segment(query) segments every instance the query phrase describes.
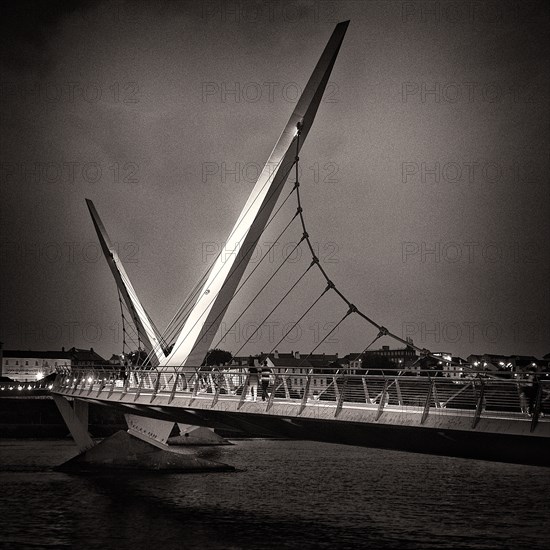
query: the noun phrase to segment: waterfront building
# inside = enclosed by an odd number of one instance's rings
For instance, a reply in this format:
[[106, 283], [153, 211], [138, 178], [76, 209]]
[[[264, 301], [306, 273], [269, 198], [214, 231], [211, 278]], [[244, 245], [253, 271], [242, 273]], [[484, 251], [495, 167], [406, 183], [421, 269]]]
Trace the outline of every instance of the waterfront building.
[[1, 363], [1, 372], [2, 376], [7, 377], [15, 381], [22, 382], [30, 382], [40, 380], [55, 372], [57, 367], [70, 367], [95, 366], [105, 363], [104, 359], [91, 349], [79, 349], [74, 347], [66, 351], [64, 347], [59, 351], [13, 350], [2, 350]]
[[4, 350], [2, 360], [2, 375], [18, 382], [27, 382], [40, 380], [53, 373], [58, 366], [71, 367], [71, 355], [63, 349], [60, 351], [44, 351], [22, 350]]

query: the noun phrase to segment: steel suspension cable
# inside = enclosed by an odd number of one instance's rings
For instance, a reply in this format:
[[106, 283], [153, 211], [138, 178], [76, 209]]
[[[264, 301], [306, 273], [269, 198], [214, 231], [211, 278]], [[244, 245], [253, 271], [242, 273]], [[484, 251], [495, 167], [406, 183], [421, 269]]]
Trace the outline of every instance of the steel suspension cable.
[[235, 353], [236, 356], [244, 347], [260, 328], [281, 304], [301, 281], [305, 275], [309, 272], [314, 263], [313, 260], [308, 267], [304, 272], [291, 287], [279, 301], [253, 332], [243, 344]]
[[273, 347], [269, 353], [271, 354], [277, 347], [294, 329], [300, 322], [313, 308], [321, 299], [328, 291], [329, 289], [333, 288], [333, 285], [328, 285], [324, 290], [316, 299], [307, 309], [302, 315]]
[[[171, 339], [184, 325], [188, 317], [190, 310], [184, 313], [185, 310], [197, 296], [212, 268], [220, 255], [222, 251], [218, 254], [207, 271], [195, 286], [189, 295], [193, 295], [189, 300], [185, 300], [183, 305], [178, 310], [163, 333], [162, 338], [165, 342]], [[281, 159], [268, 179], [260, 191], [263, 190], [272, 178], [283, 159]], [[240, 220], [236, 225], [231, 232], [228, 239], [232, 236], [242, 222], [243, 215]], [[151, 350], [150, 355], [157, 352], [163, 346], [160, 344]], [[258, 197], [257, 196], [246, 211], [247, 213], [256, 201]], [[271, 195], [276, 192], [279, 186], [278, 185]], [[214, 277], [215, 280], [219, 272]], [[167, 333], [170, 328], [170, 334]], [[284, 182], [285, 178], [281, 181]], [[284, 202], [289, 199], [287, 198]], [[289, 170], [293, 167], [291, 166]]]
[[120, 291], [117, 286], [119, 303], [120, 307], [122, 324], [122, 353], [124, 356], [126, 346], [125, 333], [125, 318], [123, 308], [121, 295]]
[[[268, 224], [266, 224], [258, 237], [255, 242], [251, 244], [251, 246], [245, 255], [242, 256], [238, 264], [231, 269], [229, 274], [227, 277], [225, 282], [231, 278], [234, 274], [239, 266], [246, 257], [253, 249], [256, 245], [264, 231]], [[196, 325], [207, 311], [209, 311], [210, 307], [214, 302], [219, 294], [219, 290], [212, 298], [210, 302], [207, 307], [195, 322], [188, 333], [183, 339], [182, 342], [187, 338]], [[279, 187], [285, 183], [287, 178], [288, 174], [294, 165], [294, 161], [281, 179], [281, 182], [277, 185], [273, 191], [270, 196], [271, 197], [277, 192]], [[266, 200], [258, 212], [258, 214], [266, 207], [270, 200]], [[223, 265], [218, 272], [214, 277], [214, 281], [220, 272], [223, 267]], [[227, 308], [232, 298], [230, 298], [224, 309]], [[233, 229], [231, 236], [236, 229], [239, 224]], [[195, 349], [198, 342], [196, 342], [192, 349]], [[294, 191], [294, 188], [289, 195]], [[241, 219], [245, 217], [242, 215]], [[270, 219], [274, 219], [274, 215], [273, 217]], [[276, 211], [278, 212], [280, 209]], [[189, 357], [189, 353], [188, 355], [187, 357]], [[270, 178], [271, 180], [271, 175]], [[285, 201], [286, 203], [286, 198]], [[222, 287], [223, 289], [223, 284]]]
[[298, 214], [296, 213], [268, 249], [265, 255], [263, 256], [243, 282], [239, 285], [238, 289], [234, 292], [233, 298], [241, 289], [251, 277], [261, 264], [264, 259], [269, 256], [270, 252], [278, 242], [282, 236], [290, 226], [296, 218]]
[[377, 340], [383, 336], [384, 336], [384, 333], [380, 331], [372, 341], [364, 348], [362, 352], [361, 352], [355, 357], [354, 361], [357, 361]]
[[247, 306], [240, 314], [229, 328], [222, 337], [222, 339], [227, 335], [251, 306], [258, 297], [273, 279], [285, 264], [289, 258], [300, 245], [304, 239], [302, 236], [302, 239], [297, 243], [279, 266], [266, 282], [255, 295]]
[[341, 318], [339, 322], [328, 332], [308, 355], [299, 363], [298, 367], [302, 366], [307, 359], [312, 356], [312, 355], [322, 344], [339, 326], [348, 316], [356, 311], [355, 309], [349, 308], [345, 315]]
[[[213, 322], [214, 323], [224, 314], [226, 309], [229, 304], [235, 297], [238, 293], [245, 285], [262, 263], [264, 259], [268, 257], [270, 252], [274, 247], [292, 223], [296, 218], [298, 214], [296, 213], [283, 230], [271, 245], [268, 249], [266, 253], [260, 260], [243, 282], [239, 286], [227, 304], [226, 308], [223, 309], [216, 317]], [[221, 338], [214, 347], [213, 350], [218, 346], [225, 337], [229, 331], [232, 327], [221, 337]], [[208, 353], [206, 357], [208, 357]]]
[[185, 311], [194, 300], [207, 278], [209, 273], [213, 266], [213, 263], [217, 260], [218, 254], [211, 264], [207, 270], [195, 285], [191, 291], [190, 291], [180, 307], [168, 324], [166, 328], [163, 332], [163, 337], [168, 337], [169, 338], [173, 330], [173, 326], [178, 324], [181, 318], [185, 316]]
[[[131, 340], [132, 344], [139, 349], [141, 348], [141, 341], [140, 337], [139, 332], [131, 323], [126, 324], [126, 316], [124, 312], [124, 304], [120, 295], [120, 291], [118, 291], [119, 297], [119, 303], [121, 312], [122, 324], [122, 352], [124, 356], [126, 348], [131, 349], [127, 345], [127, 337]], [[126, 327], [127, 325], [132, 327], [134, 331], [135, 336], [137, 337], [137, 342], [134, 338], [127, 330]]]
[[[266, 257], [268, 257], [270, 252], [298, 215], [297, 211], [288, 223], [268, 249], [266, 254], [264, 255], [246, 278], [239, 286], [227, 303], [212, 322], [213, 325], [220, 317], [224, 315], [226, 310], [230, 303], [251, 277]], [[264, 231], [273, 220], [295, 190], [295, 188], [293, 188], [265, 226]], [[241, 259], [237, 265], [228, 276], [228, 280], [239, 266], [246, 256], [245, 254]], [[261, 237], [261, 233], [253, 244], [252, 242], [251, 248], [255, 248]], [[190, 352], [191, 354], [195, 349], [199, 342], [196, 342]], [[209, 357], [210, 350], [205, 357], [205, 360]], [[215, 349], [221, 341], [211, 349]], [[191, 330], [193, 329], [196, 324], [194, 324]], [[222, 339], [226, 336], [224, 335]]]
[[[351, 302], [346, 297], [335, 285], [334, 290], [342, 300], [362, 318], [379, 330], [382, 336], [388, 336], [418, 351], [423, 355], [427, 355], [435, 359], [439, 360], [440, 358], [434, 355], [427, 349], [418, 347], [415, 344], [404, 339], [391, 332], [385, 327], [379, 324], [361, 311]], [[296, 172], [296, 193], [300, 218], [305, 238], [313, 259], [317, 259], [315, 252], [309, 237], [305, 223], [301, 201], [298, 181], [299, 143], [302, 125], [298, 122], [296, 139], [297, 143], [297, 153], [295, 158]], [[328, 283], [331, 279], [318, 261], [317, 266]]]
[[[134, 329], [138, 339], [137, 346], [141, 347], [141, 339], [140, 332], [134, 319], [139, 318], [135, 308], [134, 303], [140, 303], [138, 298], [127, 276], [117, 268], [115, 264], [116, 269], [124, 284], [127, 293], [130, 298], [131, 304], [130, 302], [131, 309], [126, 305], [129, 314], [131, 315]], [[146, 309], [142, 306], [143, 311], [149, 322], [156, 337], [160, 333], [154, 324]], [[147, 332], [144, 326], [145, 337], [147, 336]], [[123, 329], [123, 331], [128, 335], [128, 332]], [[120, 300], [120, 289], [118, 289], [119, 295]], [[132, 338], [135, 345], [136, 343]]]
[[[264, 228], [258, 237], [250, 246], [246, 253], [242, 256], [237, 265], [232, 268], [227, 278], [228, 281], [246, 257], [257, 245], [262, 235], [270, 224], [271, 224], [290, 197], [295, 190], [295, 186], [292, 189], [277, 209], [272, 215], [264, 227]], [[190, 309], [184, 318], [180, 318], [180, 322], [174, 325], [171, 333], [167, 339], [170, 340], [175, 334], [179, 332], [184, 325], [191, 311]], [[280, 184], [274, 189], [268, 197], [269, 200], [278, 190], [280, 186], [286, 182], [286, 178], [293, 166], [292, 164], [282, 179]], [[218, 255], [203, 278], [205, 280], [212, 268], [222, 252], [221, 250]], [[197, 289], [195, 296], [200, 292], [203, 283], [199, 283], [195, 288]], [[237, 229], [241, 222], [239, 222], [233, 229], [228, 238], [229, 239]], [[223, 267], [223, 265], [214, 276], [213, 282], [217, 278]], [[192, 330], [197, 325], [198, 319], [186, 336], [187, 337]], [[213, 298], [209, 305], [215, 300], [218, 294], [216, 294]], [[222, 312], [223, 313], [231, 301], [231, 298]], [[265, 208], [265, 204], [260, 208], [259, 213]], [[255, 201], [253, 201], [248, 210], [251, 208]], [[190, 350], [193, 351], [197, 344]], [[219, 314], [216, 318], [216, 321], [219, 317]], [[295, 215], [291, 221], [297, 216]]]

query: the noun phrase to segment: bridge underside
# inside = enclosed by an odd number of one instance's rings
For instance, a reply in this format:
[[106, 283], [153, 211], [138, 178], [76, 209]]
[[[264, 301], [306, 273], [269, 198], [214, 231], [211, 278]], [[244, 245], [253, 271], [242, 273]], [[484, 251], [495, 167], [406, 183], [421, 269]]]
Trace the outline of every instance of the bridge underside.
[[266, 415], [265, 403], [244, 403], [239, 410], [237, 403], [219, 401], [214, 407], [198, 398], [188, 406], [176, 406], [161, 403], [149, 404], [150, 396], [140, 396], [135, 401], [132, 395], [131, 399], [107, 402], [94, 399], [84, 400], [118, 408], [126, 413], [165, 420], [215, 428], [237, 430], [250, 434], [299, 439], [401, 451], [542, 466], [550, 466], [550, 424], [542, 421], [537, 428], [538, 437], [530, 433], [529, 424], [525, 419], [514, 420], [497, 418], [483, 418], [473, 430], [470, 418], [453, 413], [433, 416], [420, 425], [422, 410], [394, 411], [388, 406], [380, 418], [376, 419], [377, 407], [367, 410], [363, 408], [344, 407], [335, 418], [335, 408], [323, 405], [307, 407], [301, 412], [296, 403], [275, 403]]

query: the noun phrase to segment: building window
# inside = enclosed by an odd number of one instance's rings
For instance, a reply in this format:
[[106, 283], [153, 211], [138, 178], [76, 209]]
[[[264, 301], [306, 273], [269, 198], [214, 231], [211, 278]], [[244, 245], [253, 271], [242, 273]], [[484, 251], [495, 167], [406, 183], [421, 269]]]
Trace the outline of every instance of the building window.
[[25, 361], [25, 365], [28, 366], [29, 362], [28, 364], [28, 361]]

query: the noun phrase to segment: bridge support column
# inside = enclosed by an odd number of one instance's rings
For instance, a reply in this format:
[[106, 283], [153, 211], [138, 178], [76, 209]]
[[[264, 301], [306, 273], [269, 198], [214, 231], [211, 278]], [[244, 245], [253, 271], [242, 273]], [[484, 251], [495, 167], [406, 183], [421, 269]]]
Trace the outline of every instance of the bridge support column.
[[105, 469], [174, 472], [186, 473], [191, 472], [210, 472], [233, 471], [233, 467], [225, 464], [199, 458], [189, 451], [181, 448], [176, 450], [153, 440], [145, 440], [143, 436], [137, 437], [121, 430], [98, 444], [56, 468], [61, 471], [85, 472], [90, 471], [104, 471]]
[[157, 442], [161, 444], [167, 444], [167, 442], [174, 425], [174, 421], [168, 421], [129, 414], [124, 414], [128, 427], [128, 433], [141, 439], [144, 439], [154, 444]]
[[[211, 471], [234, 471], [232, 466], [199, 458], [186, 449], [170, 447], [166, 444], [174, 422], [141, 417], [140, 428], [149, 426], [150, 430], [138, 431], [132, 422], [133, 415], [126, 415], [129, 427], [128, 432], [120, 431], [98, 443], [94, 443], [87, 430], [88, 420], [88, 403], [75, 399], [72, 405], [65, 397], [53, 394], [54, 399], [71, 434], [77, 445], [80, 454], [57, 467], [61, 471], [99, 471], [107, 468], [125, 470], [167, 471], [188, 472]], [[200, 433], [194, 440], [201, 440]]]
[[[141, 422], [135, 426], [133, 419], [139, 417], [129, 414], [125, 415], [128, 425], [128, 432], [120, 431], [96, 444], [88, 432], [88, 402], [78, 399], [70, 400], [53, 392], [53, 398], [76, 444], [80, 454], [57, 467], [56, 470], [82, 472], [98, 470], [107, 469], [186, 472], [213, 471], [234, 471], [233, 466], [199, 458], [190, 451], [179, 447], [169, 447], [167, 443], [174, 422], [139, 416]], [[192, 439], [194, 444], [219, 444], [217, 435], [205, 428], [196, 428], [200, 431]], [[187, 444], [192, 444], [190, 440]]]
[[62, 416], [64, 421], [72, 436], [80, 452], [83, 452], [93, 447], [94, 443], [88, 432], [88, 403], [75, 399], [72, 400], [72, 405], [68, 399], [59, 395], [53, 394], [54, 400]]
[[232, 445], [228, 440], [217, 434], [216, 434], [212, 428], [204, 427], [193, 425], [179, 423], [177, 424], [180, 434], [169, 438], [167, 443], [171, 446], [176, 445], [203, 446]]
[[179, 423], [177, 425], [181, 435], [170, 437], [171, 433], [174, 428], [174, 422], [140, 416], [129, 414], [125, 414], [129, 434], [149, 442], [153, 444], [158, 443], [165, 445], [226, 445], [230, 444], [227, 440], [217, 434], [210, 428], [195, 426]]

